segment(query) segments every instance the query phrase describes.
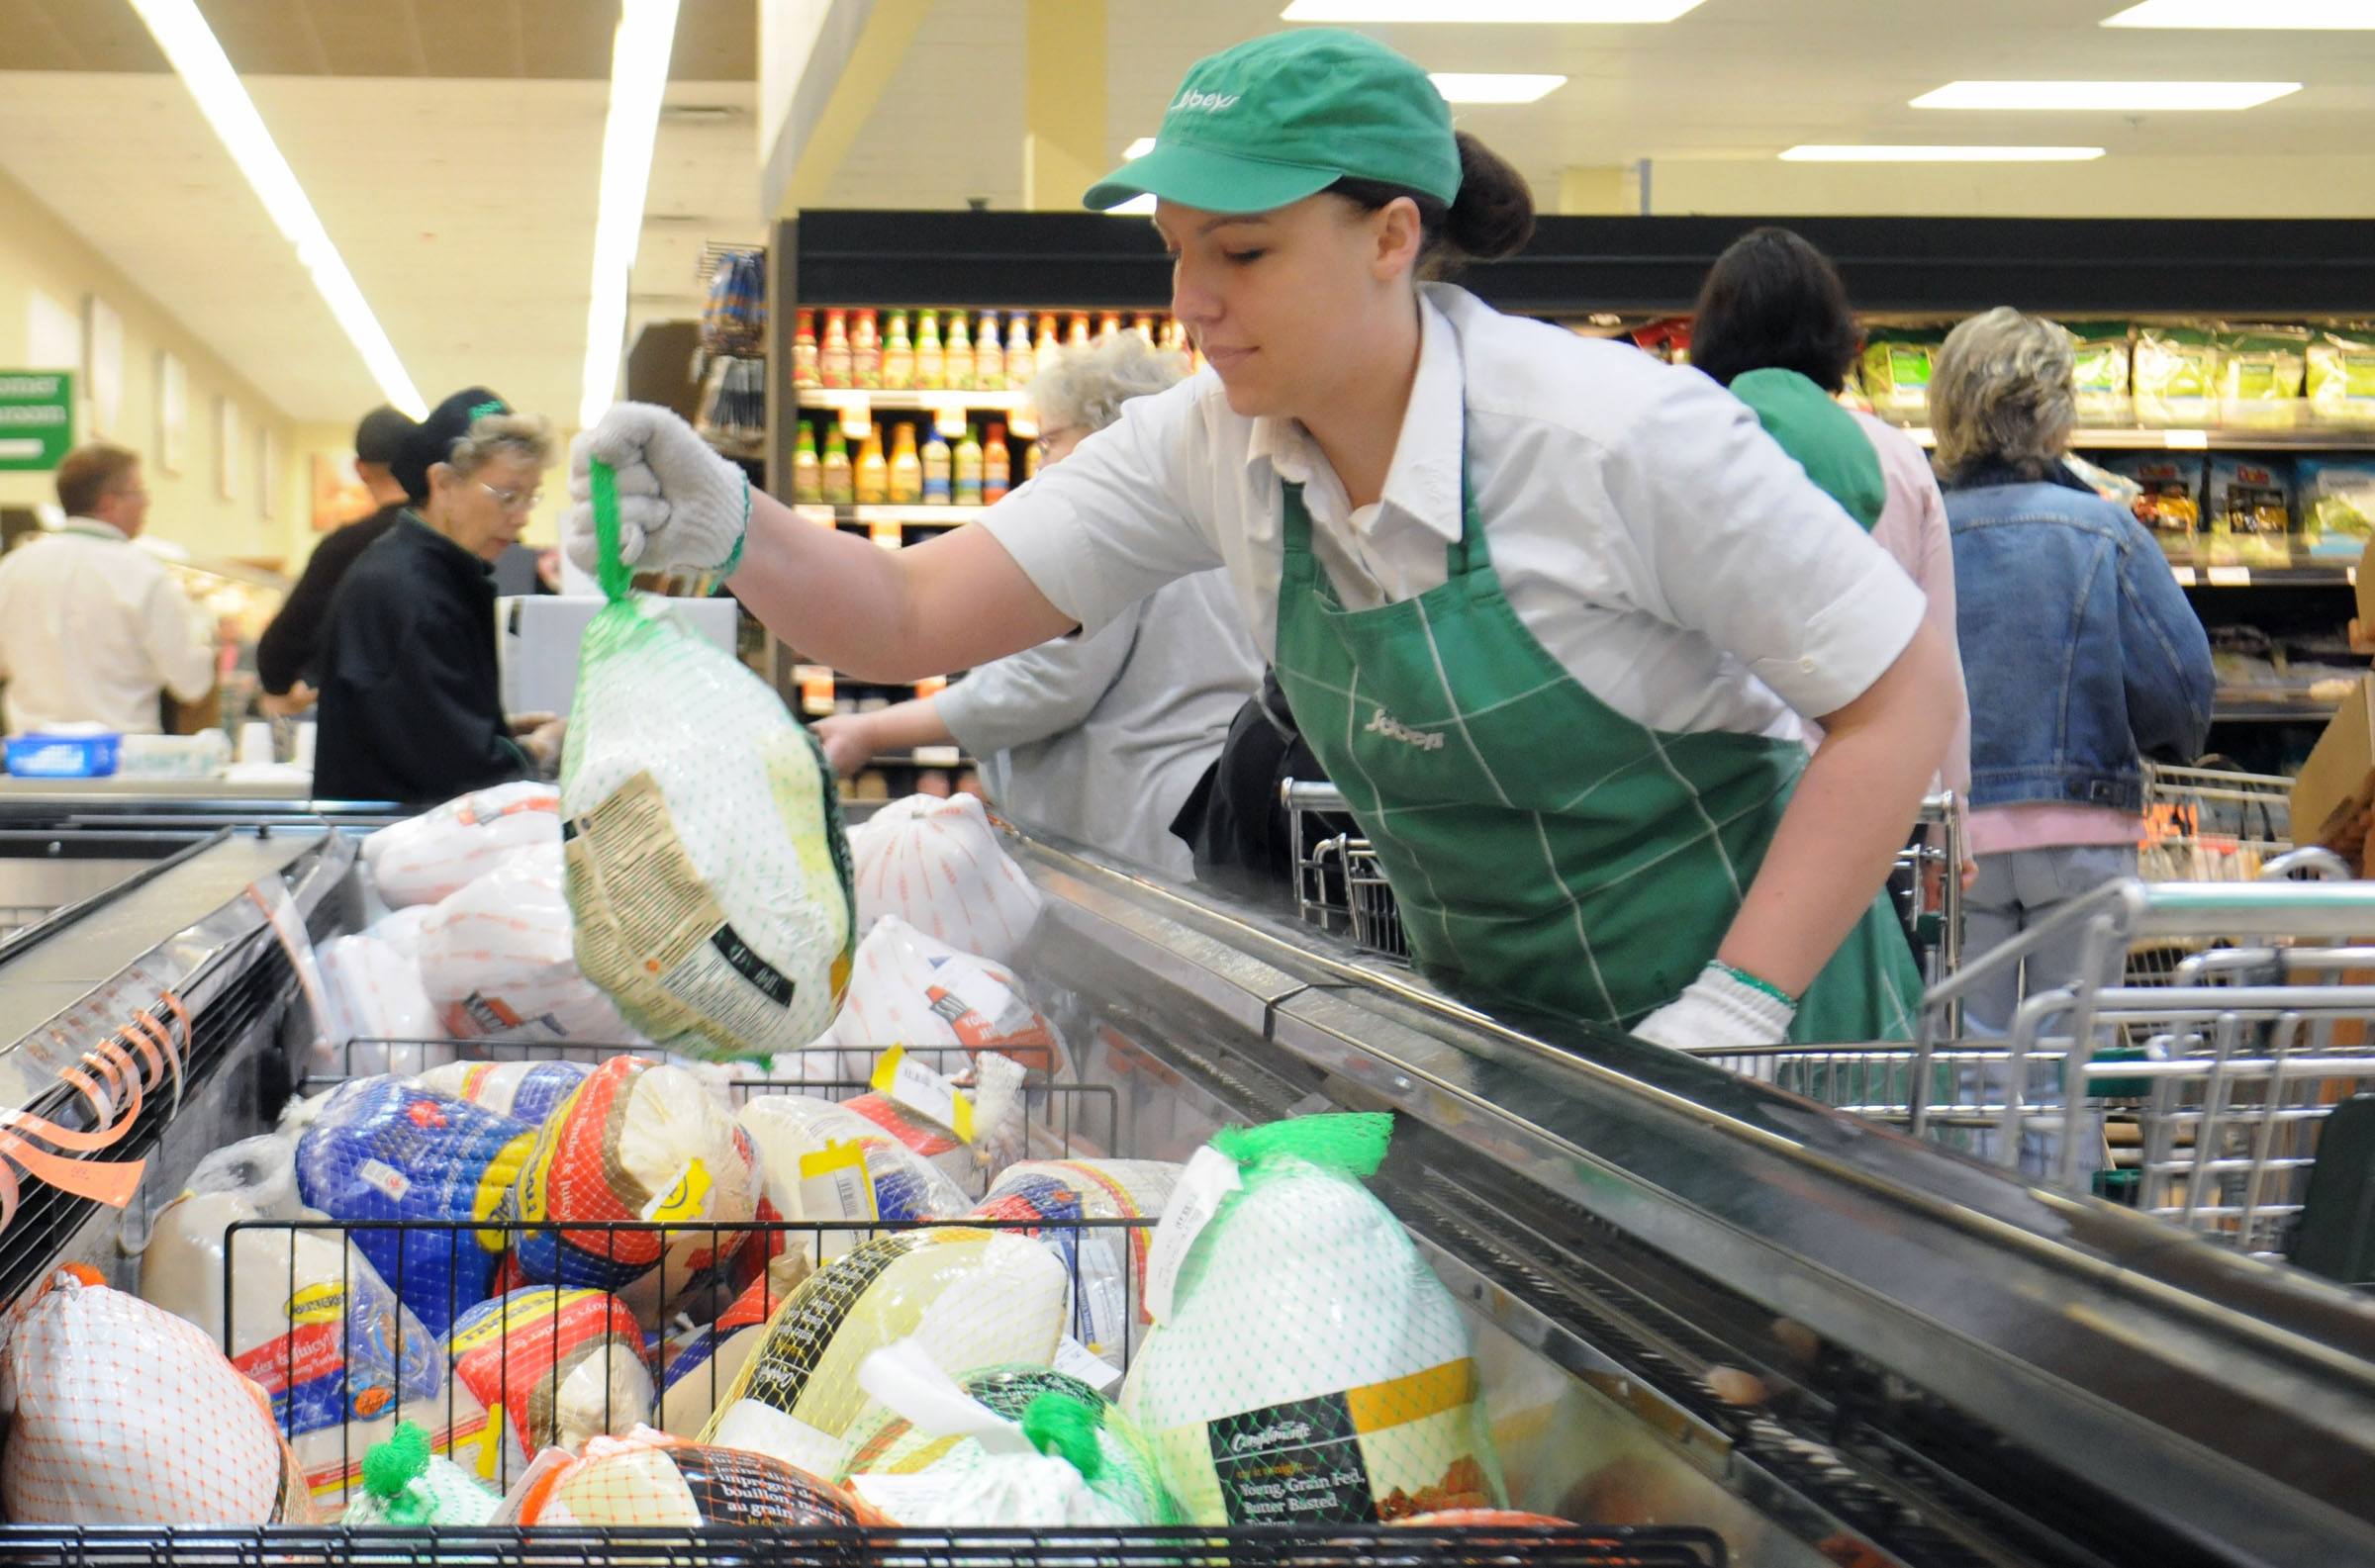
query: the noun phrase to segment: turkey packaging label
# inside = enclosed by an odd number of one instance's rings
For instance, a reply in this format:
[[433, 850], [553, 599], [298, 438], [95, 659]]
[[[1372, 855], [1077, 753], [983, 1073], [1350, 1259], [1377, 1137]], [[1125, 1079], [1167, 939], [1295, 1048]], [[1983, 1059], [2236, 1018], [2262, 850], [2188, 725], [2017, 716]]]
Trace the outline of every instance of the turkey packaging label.
[[1002, 1054], [983, 1053], [957, 1080], [939, 1073], [895, 1046], [877, 1062], [873, 1091], [847, 1102], [848, 1111], [879, 1126], [914, 1153], [930, 1161], [969, 1193], [985, 1191], [990, 1174], [1021, 1155], [1025, 1134], [1024, 1067]]
[[372, 834], [363, 841], [361, 853], [375, 885], [391, 908], [438, 902], [494, 870], [515, 852], [558, 844], [560, 835], [560, 791], [552, 784], [524, 781], [477, 791]]
[[[335, 1089], [297, 1143], [299, 1195], [306, 1205], [340, 1221], [485, 1221], [495, 1216], [533, 1146], [536, 1131], [526, 1124], [398, 1077], [357, 1079]], [[425, 1229], [353, 1231], [353, 1243], [432, 1334], [444, 1334], [457, 1312], [486, 1298], [504, 1237], [499, 1231]]]
[[591, 1063], [563, 1061], [455, 1061], [418, 1075], [423, 1085], [540, 1127], [595, 1070]]
[[[1246, 1524], [1376, 1522], [1445, 1509], [1506, 1506], [1466, 1329], [1450, 1295], [1426, 1266], [1399, 1222], [1362, 1183], [1383, 1157], [1391, 1118], [1368, 1114], [1314, 1116], [1217, 1134], [1206, 1153], [1235, 1162], [1240, 1180], [1192, 1237], [1157, 1239], [1149, 1273], [1176, 1272], [1176, 1286], [1130, 1369], [1120, 1404], [1154, 1444], [1166, 1480], [1193, 1522]], [[1166, 1245], [1184, 1239], [1185, 1258], [1166, 1257]]]
[[861, 929], [869, 932], [878, 921], [891, 916], [960, 951], [1005, 964], [1023, 946], [1042, 908], [1042, 896], [1002, 847], [978, 798], [964, 792], [947, 798], [919, 794], [890, 803], [850, 836], [856, 868], [857, 911]]
[[956, 1053], [996, 1051], [1042, 1074], [1060, 1074], [1066, 1061], [1063, 1044], [1051, 1023], [1029, 1004], [1019, 978], [1002, 965], [951, 947], [893, 915], [876, 922], [861, 946], [845, 1005], [828, 1032], [827, 1042], [853, 1054], [894, 1046], [934, 1049], [942, 1061]]
[[556, 853], [520, 853], [440, 903], [423, 928], [420, 964], [423, 986], [448, 1034], [457, 1039], [495, 1038], [633, 1044], [636, 1038], [605, 992], [582, 973], [573, 950], [572, 917], [562, 885], [563, 872]]
[[1146, 1264], [1151, 1232], [1137, 1228], [1083, 1228], [1079, 1220], [1162, 1219], [1182, 1167], [1161, 1161], [1084, 1159], [1027, 1162], [1006, 1167], [969, 1219], [1053, 1222], [1040, 1236], [1064, 1261], [1075, 1286], [1070, 1333], [1094, 1355], [1134, 1350], [1153, 1320], [1146, 1303]]
[[[473, 1467], [481, 1477], [519, 1476], [530, 1456], [549, 1446], [575, 1447], [589, 1437], [631, 1429], [649, 1415], [654, 1388], [643, 1356], [641, 1332], [633, 1313], [617, 1298], [600, 1291], [531, 1286], [481, 1304], [458, 1319], [447, 1346], [457, 1390], [468, 1393], [486, 1413], [488, 1436]], [[501, 1431], [501, 1455], [492, 1439]]]
[[[934, 1162], [911, 1150], [882, 1125], [845, 1105], [801, 1095], [771, 1093], [750, 1095], [736, 1117], [750, 1137], [763, 1164], [768, 1205], [784, 1220], [817, 1222], [943, 1219], [963, 1214], [969, 1201], [962, 1188]], [[818, 1237], [826, 1256], [845, 1253], [855, 1242], [851, 1233], [826, 1233]]]

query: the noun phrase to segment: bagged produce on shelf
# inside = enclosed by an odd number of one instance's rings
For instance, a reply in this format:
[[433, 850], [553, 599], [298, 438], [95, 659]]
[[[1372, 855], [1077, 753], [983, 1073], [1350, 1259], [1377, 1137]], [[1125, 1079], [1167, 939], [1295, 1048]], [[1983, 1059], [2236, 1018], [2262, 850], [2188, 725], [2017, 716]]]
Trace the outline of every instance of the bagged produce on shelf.
[[899, 915], [887, 915], [875, 924], [860, 947], [848, 996], [825, 1039], [850, 1054], [865, 1053], [866, 1075], [871, 1076], [876, 1053], [887, 1047], [930, 1048], [933, 1061], [948, 1066], [955, 1052], [996, 1051], [1044, 1075], [1061, 1075], [1067, 1064], [1065, 1046], [1052, 1023], [1030, 1005], [1018, 976], [1002, 964], [954, 948], [914, 928]]
[[759, 1339], [776, 1306], [814, 1270], [807, 1247], [797, 1245], [771, 1258], [764, 1272], [712, 1323], [695, 1327], [665, 1341], [661, 1361], [661, 1428], [675, 1436], [697, 1438]]
[[1920, 422], [1928, 418], [1928, 392], [1936, 350], [1943, 341], [1943, 331], [1927, 328], [1875, 327], [1868, 335], [1858, 363], [1863, 391], [1876, 416], [1902, 422]]
[[[352, 1080], [332, 1093], [298, 1141], [296, 1162], [300, 1200], [336, 1220], [482, 1221], [493, 1216], [516, 1180], [534, 1144], [535, 1130], [527, 1124], [395, 1076]], [[458, 1228], [352, 1232], [355, 1245], [431, 1334], [443, 1335], [458, 1312], [486, 1298], [504, 1239], [502, 1233]]]
[[[846, 1105], [797, 1094], [752, 1094], [737, 1114], [737, 1122], [752, 1140], [763, 1170], [766, 1204], [781, 1219], [799, 1222], [905, 1221], [954, 1218], [965, 1213], [972, 1200], [941, 1168]], [[825, 1256], [837, 1256], [855, 1245], [855, 1236], [844, 1234], [821, 1237]]]
[[360, 1472], [361, 1486], [337, 1521], [341, 1525], [410, 1528], [471, 1528], [489, 1523], [502, 1498], [451, 1459], [432, 1453], [428, 1430], [412, 1421], [400, 1423], [390, 1436], [364, 1453]]
[[705, 1432], [702, 1441], [767, 1453], [818, 1474], [837, 1474], [850, 1446], [850, 1433], [868, 1402], [857, 1372], [869, 1352], [912, 1336], [944, 1370], [953, 1372], [999, 1363], [1049, 1363], [1060, 1341], [1067, 1284], [1061, 1266], [1043, 1246], [1021, 1237], [951, 1227], [895, 1233], [873, 1239], [819, 1268], [780, 1305]]
[[559, 845], [561, 837], [560, 792], [553, 784], [523, 781], [477, 791], [372, 833], [362, 841], [361, 856], [379, 893], [391, 908], [439, 902], [490, 872], [516, 851]]
[[1058, 1252], [1076, 1289], [1068, 1332], [1094, 1355], [1133, 1353], [1152, 1320], [1145, 1305], [1146, 1256], [1152, 1234], [1147, 1229], [1082, 1229], [1080, 1220], [1161, 1219], [1183, 1167], [1162, 1161], [1082, 1159], [1037, 1161], [1012, 1165], [1003, 1170], [969, 1218], [1007, 1221], [1050, 1221], [1040, 1238]]
[[1149, 1292], [1157, 1323], [1131, 1366], [1119, 1403], [1153, 1444], [1166, 1483], [1195, 1523], [1372, 1522], [1440, 1510], [1507, 1505], [1466, 1328], [1450, 1295], [1422, 1260], [1400, 1223], [1362, 1183], [1384, 1158], [1391, 1117], [1365, 1113], [1318, 1115], [1218, 1133], [1186, 1168], [1149, 1260]]
[[65, 1524], [307, 1524], [317, 1519], [302, 1474], [275, 1425], [266, 1393], [239, 1373], [196, 1325], [140, 1299], [105, 1287], [93, 1270], [59, 1269], [0, 1318], [0, 1415], [7, 1418], [7, 1441], [0, 1449], [0, 1505], [10, 1522]]
[[884, 1130], [914, 1153], [932, 1163], [968, 1194], [984, 1193], [993, 1174], [1022, 1156], [1025, 1140], [1024, 1066], [1006, 1056], [985, 1051], [973, 1057], [969, 1067], [955, 1075], [943, 1074], [897, 1045], [879, 1059], [872, 1080], [874, 1089], [847, 1102], [847, 1109]]
[[230, 1286], [231, 1364], [267, 1393], [275, 1423], [290, 1441], [317, 1506], [334, 1511], [351, 1487], [354, 1466], [371, 1444], [389, 1435], [400, 1405], [418, 1412], [431, 1409], [443, 1383], [435, 1339], [341, 1232], [269, 1229], [230, 1231], [229, 1226], [263, 1218], [247, 1198], [235, 1192], [187, 1193], [158, 1215], [141, 1264], [141, 1297], [196, 1325], [213, 1344], [224, 1344], [226, 1287]]
[[861, 1369], [861, 1381], [877, 1402], [927, 1442], [908, 1453], [906, 1466], [854, 1470], [848, 1481], [854, 1493], [901, 1523], [912, 1526], [1144, 1526], [1175, 1523], [1178, 1514], [1142, 1441], [1104, 1399], [1092, 1391], [1042, 1390], [1013, 1411], [996, 1409], [973, 1396], [914, 1341], [902, 1341], [870, 1354]]
[[464, 1061], [448, 1063], [417, 1075], [423, 1085], [540, 1127], [596, 1069], [592, 1063], [572, 1061]]
[[2128, 425], [2135, 421], [2135, 407], [2131, 389], [2134, 326], [2126, 322], [2079, 322], [2064, 323], [2073, 340], [2075, 363], [2075, 412], [2081, 425]]
[[558, 856], [546, 850], [519, 854], [439, 903], [423, 929], [420, 966], [424, 987], [450, 1038], [496, 1038], [632, 1045], [640, 1042], [607, 994], [581, 971], [573, 947], [572, 918]]
[[338, 1038], [372, 1040], [417, 1040], [438, 1038], [444, 1033], [437, 1011], [425, 989], [418, 958], [366, 933], [336, 937], [317, 950], [322, 979], [338, 1017], [325, 1028]]
[[2306, 393], [2313, 420], [2322, 424], [2352, 426], [2375, 424], [2375, 327], [2358, 326], [2326, 330], [2315, 332], [2307, 345]]
[[2222, 356], [2218, 335], [2196, 327], [2148, 325], [2139, 327], [2134, 352], [2133, 389], [2138, 422], [2146, 425], [2208, 426], [2218, 418]]
[[2064, 453], [2061, 465], [2070, 475], [2105, 499], [2132, 512], [2142, 494], [2142, 487], [2132, 478], [2112, 472], [2074, 453]]
[[568, 819], [567, 883], [580, 966], [651, 1040], [688, 1055], [723, 1058], [761, 1056], [805, 1046], [822, 1033], [846, 986], [857, 936], [849, 857], [832, 774], [814, 740], [765, 682], [669, 613], [664, 601], [629, 599], [630, 570], [618, 560], [616, 499], [609, 470], [598, 465], [593, 478], [606, 605], [585, 632], [574, 711], [565, 746], [561, 790]]
[[2291, 464], [2282, 460], [2218, 455], [2208, 462], [2207, 518], [2213, 564], [2285, 565], [2291, 560]]
[[2173, 559], [2191, 561], [2196, 554], [2198, 536], [2202, 534], [2202, 503], [2207, 465], [2202, 457], [2177, 454], [2119, 454], [2105, 465], [2114, 473], [2136, 482], [2141, 492], [2134, 507], [2135, 515]]
[[[549, 1446], [575, 1447], [594, 1435], [625, 1431], [649, 1418], [656, 1389], [643, 1352], [643, 1333], [633, 1313], [615, 1296], [596, 1290], [531, 1285], [478, 1304], [456, 1320], [446, 1346], [457, 1396], [466, 1395], [488, 1423], [501, 1423], [500, 1442], [482, 1440], [475, 1449], [475, 1471], [483, 1478], [518, 1477], [533, 1456]], [[468, 1435], [462, 1410], [456, 1409], [455, 1447]]]
[[2217, 416], [2228, 425], [2259, 429], [2292, 429], [2305, 418], [2304, 381], [2309, 333], [2305, 327], [2284, 325], [2256, 325], [2232, 328], [2221, 334]]
[[869, 933], [885, 916], [895, 916], [941, 944], [1001, 964], [1012, 960], [1041, 913], [1042, 896], [1003, 848], [979, 799], [969, 794], [944, 797], [918, 793], [890, 803], [850, 834], [860, 931]]
[[2362, 552], [2375, 526], [2375, 460], [2302, 458], [2297, 465], [2298, 504], [2302, 527], [2316, 553], [2348, 557]]
[[[504, 1218], [543, 1228], [515, 1238], [516, 1264], [525, 1280], [618, 1289], [664, 1265], [670, 1294], [691, 1286], [694, 1277], [731, 1258], [744, 1242], [742, 1233], [713, 1233], [701, 1227], [750, 1222], [755, 1217], [759, 1183], [756, 1155], [748, 1138], [702, 1081], [684, 1069], [630, 1055], [604, 1061], [541, 1125], [502, 1211]], [[686, 1225], [682, 1235], [605, 1229], [623, 1222]]]
[[542, 1456], [507, 1497], [498, 1521], [529, 1526], [585, 1525], [618, 1527], [884, 1527], [891, 1522], [834, 1484], [766, 1454], [687, 1442], [646, 1427], [623, 1436], [590, 1439], [579, 1456], [556, 1452]]

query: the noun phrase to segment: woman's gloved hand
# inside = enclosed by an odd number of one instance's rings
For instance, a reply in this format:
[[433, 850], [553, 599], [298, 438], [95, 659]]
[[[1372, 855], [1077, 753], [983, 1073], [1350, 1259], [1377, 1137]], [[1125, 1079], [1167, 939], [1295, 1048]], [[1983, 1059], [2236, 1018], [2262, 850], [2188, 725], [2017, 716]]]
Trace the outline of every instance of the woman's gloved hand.
[[1782, 1044], [1794, 1019], [1797, 1005], [1779, 992], [1721, 963], [1711, 962], [1677, 999], [1653, 1013], [1631, 1032], [1639, 1039], [1696, 1054]]
[[603, 460], [617, 473], [620, 559], [646, 572], [679, 569], [706, 572], [731, 569], [739, 560], [750, 511], [750, 486], [743, 470], [714, 450], [677, 414], [652, 404], [616, 404], [572, 443], [569, 482], [571, 504], [563, 518], [564, 543], [572, 560], [588, 573], [597, 573], [599, 553], [591, 504], [590, 460]]

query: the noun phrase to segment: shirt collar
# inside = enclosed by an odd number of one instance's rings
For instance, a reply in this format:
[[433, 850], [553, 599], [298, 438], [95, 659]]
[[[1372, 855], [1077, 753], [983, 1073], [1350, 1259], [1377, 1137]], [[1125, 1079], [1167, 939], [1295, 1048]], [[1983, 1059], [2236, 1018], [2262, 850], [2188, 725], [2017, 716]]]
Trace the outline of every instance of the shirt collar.
[[121, 529], [100, 519], [81, 515], [72, 515], [59, 531], [129, 543], [131, 536]]
[[[1461, 537], [1463, 520], [1462, 486], [1465, 379], [1458, 333], [1435, 301], [1423, 292], [1419, 298], [1421, 340], [1417, 370], [1381, 497], [1381, 509], [1390, 508], [1452, 541]], [[1247, 454], [1248, 462], [1267, 461], [1286, 483], [1309, 484], [1325, 459], [1299, 421], [1265, 416], [1254, 418]]]

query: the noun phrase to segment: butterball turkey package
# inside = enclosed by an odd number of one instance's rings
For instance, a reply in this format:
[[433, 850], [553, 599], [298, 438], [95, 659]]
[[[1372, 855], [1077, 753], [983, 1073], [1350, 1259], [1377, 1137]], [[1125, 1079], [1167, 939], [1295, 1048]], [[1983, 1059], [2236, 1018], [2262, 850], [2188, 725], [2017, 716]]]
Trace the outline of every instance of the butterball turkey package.
[[684, 1054], [730, 1059], [799, 1049], [823, 1033], [847, 983], [856, 935], [849, 856], [833, 777], [813, 739], [766, 683], [670, 614], [664, 600], [631, 598], [630, 571], [618, 560], [616, 498], [607, 467], [595, 466], [595, 507], [606, 606], [587, 628], [562, 773], [568, 889], [579, 965], [644, 1035]]
[[500, 1442], [479, 1444], [476, 1473], [488, 1480], [520, 1476], [530, 1457], [548, 1446], [574, 1447], [593, 1436], [628, 1430], [648, 1416], [655, 1391], [636, 1318], [622, 1302], [605, 1292], [530, 1286], [478, 1305], [458, 1319], [446, 1346], [457, 1394], [466, 1394], [501, 1430]]
[[1153, 1445], [1166, 1482], [1192, 1522], [1212, 1524], [1375, 1523], [1438, 1510], [1507, 1505], [1467, 1330], [1450, 1295], [1423, 1261], [1400, 1223], [1362, 1183], [1383, 1160], [1391, 1117], [1366, 1113], [1312, 1116], [1218, 1133], [1185, 1169], [1149, 1258], [1149, 1291], [1157, 1323], [1131, 1366], [1119, 1404]]

